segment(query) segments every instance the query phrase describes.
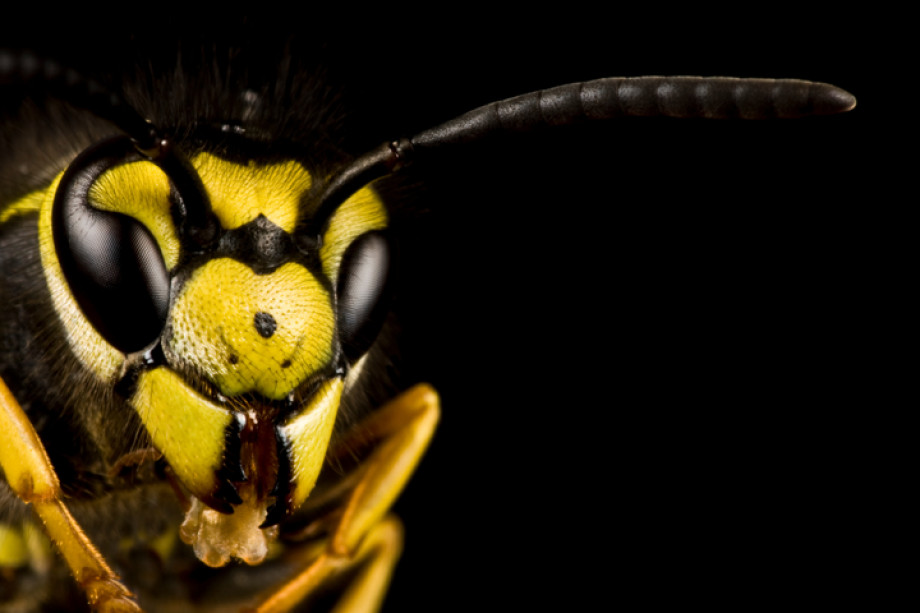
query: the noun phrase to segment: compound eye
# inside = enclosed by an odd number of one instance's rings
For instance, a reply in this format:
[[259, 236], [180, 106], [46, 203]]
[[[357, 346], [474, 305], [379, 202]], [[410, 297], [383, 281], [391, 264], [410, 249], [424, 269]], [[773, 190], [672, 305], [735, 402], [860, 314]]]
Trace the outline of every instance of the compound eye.
[[52, 230], [58, 258], [65, 278], [79, 306], [90, 323], [113, 347], [126, 354], [143, 350], [155, 342], [162, 332], [168, 312], [170, 279], [160, 249], [149, 230], [137, 220], [127, 215], [96, 209], [89, 204], [88, 195], [93, 184], [107, 169], [138, 158], [129, 139], [117, 139], [102, 143], [80, 155], [64, 173], [55, 196], [52, 215]]
[[367, 351], [376, 339], [382, 327], [388, 311], [392, 277], [392, 250], [389, 238], [384, 231], [370, 231], [358, 237], [344, 253], [339, 274], [337, 292], [337, 309], [339, 337], [346, 357], [352, 364]]

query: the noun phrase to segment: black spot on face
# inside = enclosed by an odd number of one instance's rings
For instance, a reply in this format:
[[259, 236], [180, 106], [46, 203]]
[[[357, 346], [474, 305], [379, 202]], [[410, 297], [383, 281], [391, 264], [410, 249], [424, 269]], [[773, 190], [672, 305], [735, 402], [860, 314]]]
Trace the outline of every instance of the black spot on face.
[[239, 357], [235, 354], [230, 354], [228, 358], [229, 363], [234, 365], [238, 363], [239, 361]]
[[268, 313], [262, 312], [257, 312], [254, 317], [254, 324], [257, 331], [263, 338], [269, 338], [273, 335], [277, 328], [277, 323], [273, 316]]

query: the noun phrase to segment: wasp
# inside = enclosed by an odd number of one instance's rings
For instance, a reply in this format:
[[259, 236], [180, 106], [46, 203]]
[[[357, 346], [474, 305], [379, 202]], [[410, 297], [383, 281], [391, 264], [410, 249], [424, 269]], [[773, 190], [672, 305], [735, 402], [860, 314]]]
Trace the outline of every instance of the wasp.
[[[7, 137], [12, 144], [0, 217], [3, 304], [2, 353], [3, 482], [0, 549], [9, 601], [24, 608], [88, 606], [100, 610], [219, 610], [248, 607], [275, 612], [334, 599], [339, 612], [377, 610], [402, 547], [402, 526], [389, 511], [429, 444], [440, 416], [438, 395], [429, 385], [394, 391], [385, 377], [394, 351], [393, 291], [399, 197], [412, 190], [402, 177], [441, 169], [494, 143], [521, 138], [529, 144], [555, 126], [564, 133], [572, 124], [649, 116], [769, 119], [844, 112], [854, 105], [852, 96], [832, 86], [792, 80], [672, 78], [603, 79], [553, 88], [494, 103], [350, 155], [331, 133], [339, 118], [287, 113], [326, 96], [321, 84], [289, 74], [266, 81], [212, 61], [188, 87], [190, 65], [180, 63], [127, 78], [119, 92], [48, 59], [7, 51], [3, 56], [3, 87], [40, 101], [17, 109]], [[534, 225], [532, 258], [578, 257], [563, 246], [582, 221], [574, 210]], [[547, 356], [548, 373], [566, 377], [558, 356]], [[487, 235], [470, 222], [469, 249]], [[512, 285], [523, 277], [499, 275], [499, 282]], [[499, 345], [487, 353], [512, 359]]]

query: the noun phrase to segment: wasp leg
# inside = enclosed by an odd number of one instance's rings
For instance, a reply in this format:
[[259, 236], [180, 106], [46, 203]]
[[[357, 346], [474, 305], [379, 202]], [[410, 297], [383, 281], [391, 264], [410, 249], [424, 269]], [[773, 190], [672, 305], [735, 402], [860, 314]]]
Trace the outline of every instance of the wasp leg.
[[85, 592], [90, 605], [97, 611], [108, 613], [141, 611], [132, 596], [121, 583], [63, 504], [59, 481], [45, 450], [31, 423], [1, 378], [0, 380], [0, 431], [5, 434], [4, 444], [0, 446], [0, 466], [11, 489], [24, 503], [30, 503], [44, 524], [46, 532], [57, 547], [77, 581]]
[[[325, 550], [305, 570], [279, 589], [256, 610], [262, 613], [275, 613], [289, 610], [334, 575], [367, 560], [368, 564], [348, 588], [337, 606], [335, 613], [371, 613], [378, 609], [402, 546], [402, 529], [395, 519], [386, 517], [390, 507], [404, 487], [431, 439], [440, 415], [439, 399], [435, 391], [428, 385], [417, 385], [390, 402], [359, 424], [354, 433], [356, 439], [381, 441], [362, 467], [360, 478], [344, 506]], [[346, 448], [350, 445], [347, 439], [340, 448]]]
[[394, 569], [402, 551], [403, 541], [403, 530], [401, 522], [394, 516], [389, 515], [370, 531], [362, 543], [356, 556], [356, 561], [368, 560], [358, 576], [354, 579], [338, 602], [332, 613], [354, 613], [378, 610], [381, 604]]

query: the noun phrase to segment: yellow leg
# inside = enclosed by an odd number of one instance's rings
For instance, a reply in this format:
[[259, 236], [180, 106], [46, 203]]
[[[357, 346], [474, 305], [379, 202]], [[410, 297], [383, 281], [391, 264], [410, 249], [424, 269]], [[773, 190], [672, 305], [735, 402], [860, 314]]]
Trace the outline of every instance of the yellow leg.
[[356, 557], [357, 561], [368, 560], [358, 575], [340, 599], [332, 613], [354, 613], [376, 611], [380, 608], [397, 561], [402, 551], [403, 541], [403, 533], [402, 524], [393, 516], [388, 516], [367, 535]]
[[[372, 613], [380, 607], [391, 574], [402, 547], [402, 531], [395, 519], [385, 518], [390, 507], [404, 487], [429, 443], [440, 415], [439, 400], [434, 390], [426, 385], [418, 385], [391, 401], [358, 426], [354, 434], [355, 439], [381, 441], [362, 467], [359, 480], [344, 506], [327, 547], [305, 570], [286, 584], [258, 607], [258, 613], [278, 613], [289, 610], [333, 576], [365, 560], [368, 564], [348, 588], [337, 606], [335, 613]], [[346, 449], [350, 445], [346, 440], [342, 447]]]
[[31, 504], [45, 526], [45, 530], [60, 552], [74, 576], [85, 592], [90, 605], [97, 611], [110, 612], [140, 611], [132, 596], [124, 587], [63, 504], [59, 482], [45, 450], [32, 425], [3, 381], [0, 378], [0, 430], [5, 436], [4, 444], [0, 446], [0, 466], [10, 487], [22, 501]]

